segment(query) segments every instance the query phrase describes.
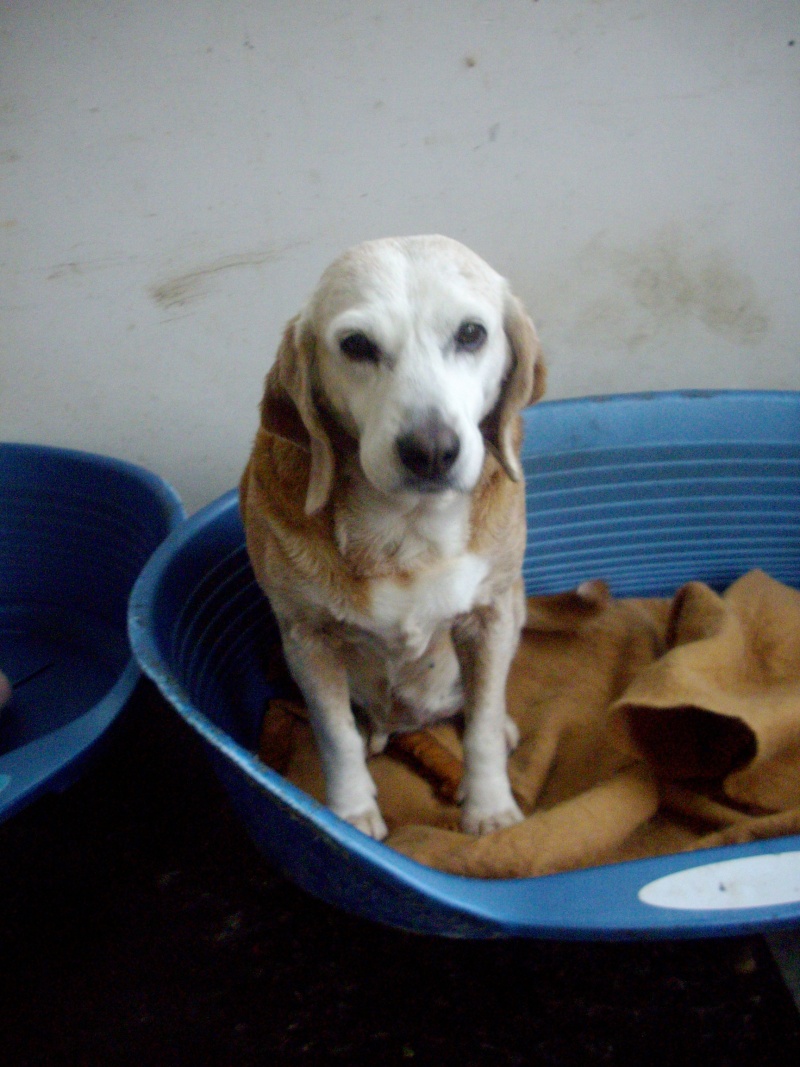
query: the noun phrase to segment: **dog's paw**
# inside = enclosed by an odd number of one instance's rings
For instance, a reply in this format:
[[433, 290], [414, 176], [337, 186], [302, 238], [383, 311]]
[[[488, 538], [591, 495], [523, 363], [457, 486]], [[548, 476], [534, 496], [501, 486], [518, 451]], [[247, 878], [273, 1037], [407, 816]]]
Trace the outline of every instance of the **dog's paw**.
[[515, 824], [523, 820], [524, 816], [513, 797], [508, 780], [499, 776], [495, 778], [473, 778], [471, 782], [464, 777], [458, 798], [461, 802], [460, 826], [463, 831], [477, 835], [484, 835]]
[[461, 828], [464, 832], [480, 836], [494, 832], [516, 824], [523, 820], [524, 816], [512, 798], [510, 805], [497, 810], [486, 810], [465, 805], [462, 809], [460, 821]]
[[359, 830], [376, 840], [381, 841], [387, 836], [388, 830], [386, 825], [377, 806], [372, 806], [357, 813], [342, 814], [343, 818]]

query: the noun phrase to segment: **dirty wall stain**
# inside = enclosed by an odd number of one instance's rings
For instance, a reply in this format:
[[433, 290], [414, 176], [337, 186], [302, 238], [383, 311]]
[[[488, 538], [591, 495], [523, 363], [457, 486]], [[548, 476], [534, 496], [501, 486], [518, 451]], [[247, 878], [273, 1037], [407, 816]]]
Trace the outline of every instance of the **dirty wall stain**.
[[673, 223], [631, 246], [616, 244], [606, 230], [596, 236], [571, 258], [564, 275], [543, 285], [544, 311], [549, 321], [570, 321], [572, 333], [621, 346], [632, 352], [674, 328], [681, 320], [692, 319], [702, 322], [707, 329], [734, 344], [753, 346], [761, 342], [769, 330], [769, 316], [752, 278], [736, 265], [734, 258], [719, 246], [705, 246], [682, 226]]
[[165, 309], [182, 307], [199, 300], [209, 292], [213, 277], [223, 272], [244, 268], [258, 267], [266, 263], [279, 259], [289, 248], [269, 249], [230, 255], [216, 259], [193, 269], [173, 276], [150, 286], [147, 291], [157, 305]]

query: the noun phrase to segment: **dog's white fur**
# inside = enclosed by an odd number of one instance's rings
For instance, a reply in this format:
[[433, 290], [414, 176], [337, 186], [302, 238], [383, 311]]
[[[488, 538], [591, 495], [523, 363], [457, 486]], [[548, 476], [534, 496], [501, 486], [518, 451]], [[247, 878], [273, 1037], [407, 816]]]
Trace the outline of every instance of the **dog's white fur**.
[[[329, 267], [304, 310], [289, 326], [266, 388], [260, 433], [242, 483], [242, 508], [251, 560], [278, 619], [286, 660], [307, 701], [325, 772], [328, 804], [335, 812], [378, 839], [386, 834], [352, 706], [362, 709], [371, 723], [370, 750], [379, 750], [392, 730], [420, 726], [465, 708], [462, 826], [472, 832], [485, 833], [521, 819], [507, 779], [507, 751], [517, 737], [505, 713], [504, 685], [524, 614], [520, 569], [524, 540], [524, 498], [518, 454], [520, 408], [541, 394], [544, 374], [534, 328], [500, 276], [466, 247], [440, 236], [375, 240], [350, 250]], [[398, 441], [433, 424], [457, 442], [457, 455], [430, 478], [420, 478], [403, 459]], [[486, 337], [473, 349], [460, 341], [464, 323], [480, 325]], [[342, 349], [353, 335], [368, 339], [367, 359]], [[303, 482], [293, 481], [285, 465], [304, 462]]]

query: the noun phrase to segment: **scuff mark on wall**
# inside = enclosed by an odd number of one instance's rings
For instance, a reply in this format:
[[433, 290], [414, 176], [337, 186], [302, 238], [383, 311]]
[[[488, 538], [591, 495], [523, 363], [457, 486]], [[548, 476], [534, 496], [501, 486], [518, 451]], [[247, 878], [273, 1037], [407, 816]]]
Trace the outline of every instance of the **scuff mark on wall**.
[[148, 288], [148, 293], [157, 305], [165, 309], [185, 306], [201, 299], [210, 291], [211, 280], [221, 273], [237, 269], [258, 267], [278, 259], [294, 245], [279, 248], [260, 250], [225, 256], [154, 284]]
[[62, 279], [69, 279], [82, 278], [87, 275], [106, 272], [134, 261], [136, 257], [130, 256], [118, 255], [116, 256], [105, 256], [64, 261], [52, 265], [45, 276], [47, 281], [58, 281]]

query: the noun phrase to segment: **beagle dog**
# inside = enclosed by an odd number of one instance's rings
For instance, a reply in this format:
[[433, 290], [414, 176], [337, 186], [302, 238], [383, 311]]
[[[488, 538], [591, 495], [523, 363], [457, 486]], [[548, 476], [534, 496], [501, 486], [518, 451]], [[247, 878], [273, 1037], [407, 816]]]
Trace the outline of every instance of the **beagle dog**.
[[505, 684], [525, 613], [521, 567], [526, 538], [524, 484], [519, 455], [522, 435], [521, 410], [543, 395], [545, 372], [535, 328], [504, 279], [465, 246], [439, 235], [372, 240], [347, 251], [327, 269], [307, 305], [289, 324], [265, 384], [259, 430], [240, 486], [240, 503], [252, 567], [278, 621], [286, 662], [306, 701], [325, 774], [327, 803], [334, 812], [377, 840], [387, 833], [366, 761], [367, 753], [380, 751], [393, 731], [416, 729], [463, 710], [465, 720], [461, 820], [464, 830], [481, 835], [522, 819], [508, 782], [507, 755], [517, 742], [517, 729], [505, 713]]

